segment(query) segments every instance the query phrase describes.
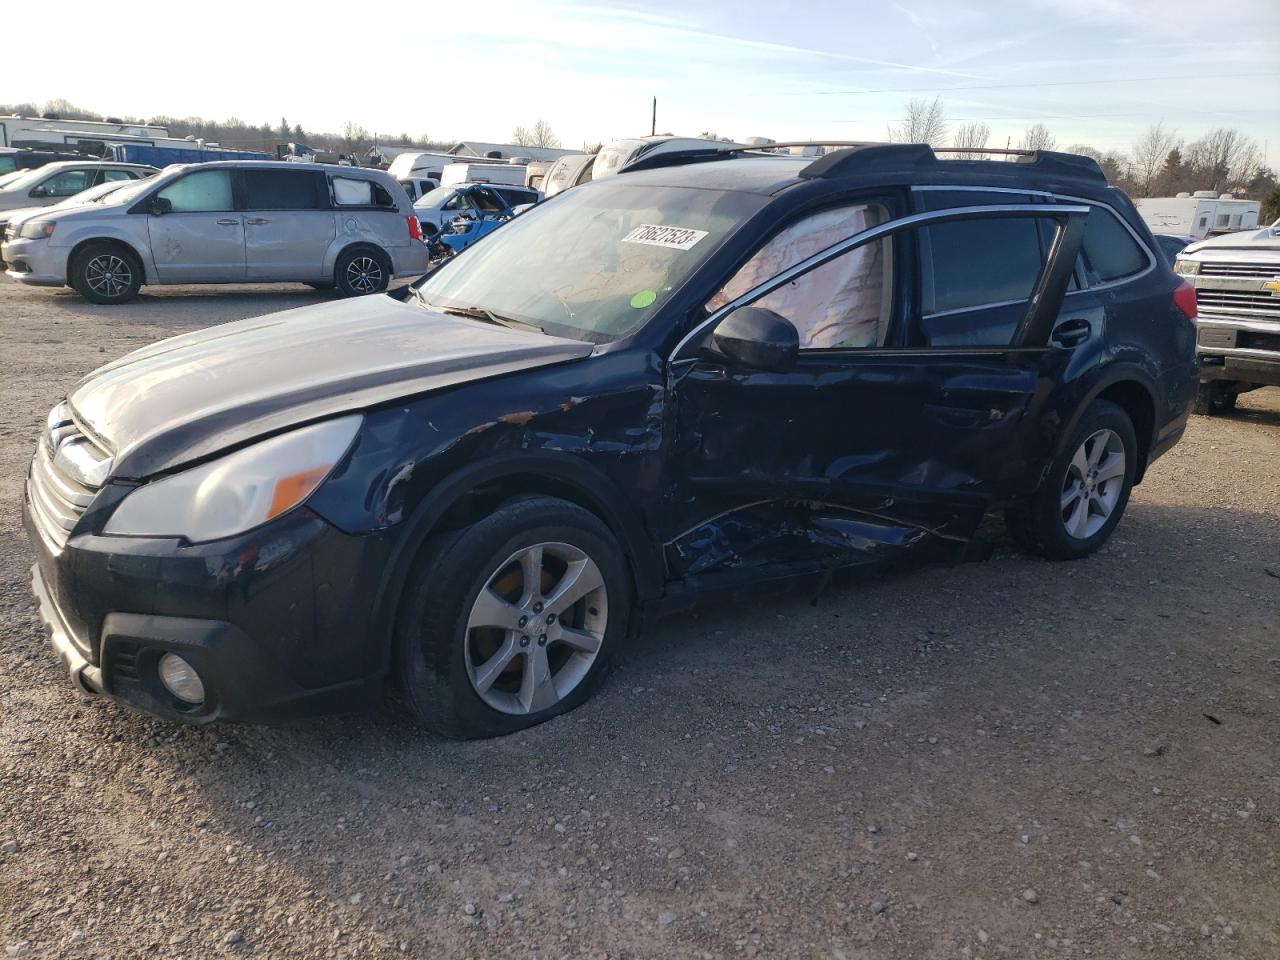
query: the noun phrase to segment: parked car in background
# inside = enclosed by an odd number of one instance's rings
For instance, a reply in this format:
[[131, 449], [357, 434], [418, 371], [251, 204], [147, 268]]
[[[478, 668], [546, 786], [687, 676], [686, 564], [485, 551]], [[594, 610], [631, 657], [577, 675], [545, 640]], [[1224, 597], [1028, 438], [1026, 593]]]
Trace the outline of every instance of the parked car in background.
[[584, 702], [646, 618], [728, 589], [752, 591], [781, 578], [965, 559], [986, 513], [1005, 510], [1010, 528], [1025, 546], [1053, 560], [1083, 557], [1102, 547], [1119, 524], [1132, 488], [1183, 434], [1196, 390], [1194, 294], [1160, 258], [1135, 208], [1090, 159], [1038, 151], [1018, 163], [940, 160], [927, 145], [837, 150], [816, 161], [695, 151], [652, 158], [651, 168], [588, 183], [520, 217], [414, 285], [406, 301], [377, 296], [225, 324], [147, 346], [85, 377], [50, 414], [26, 484], [24, 521], [37, 556], [32, 585], [55, 648], [77, 685], [173, 720], [261, 719], [375, 703], [390, 678], [421, 724], [457, 738], [501, 735], [544, 721]]
[[383, 292], [394, 277], [421, 275], [427, 266], [427, 253], [413, 208], [401, 187], [381, 170], [271, 161], [228, 161], [170, 167], [153, 178], [120, 190], [101, 203], [54, 211], [23, 223], [21, 231], [5, 240], [0, 256], [8, 265], [7, 276], [23, 284], [71, 286], [87, 299], [102, 304], [126, 302], [145, 284], [264, 282], [303, 282], [353, 295]]
[[590, 181], [592, 177], [592, 170], [596, 157], [592, 154], [572, 154], [556, 160], [547, 173], [543, 185], [545, 196], [549, 198], [566, 189]]
[[49, 206], [103, 182], [136, 180], [158, 173], [158, 168], [147, 165], [107, 162], [96, 160], [79, 160], [49, 163], [27, 171], [0, 185], [0, 209], [12, 210], [21, 208]]
[[0, 151], [0, 175], [14, 170], [33, 169], [55, 161], [92, 159], [87, 155], [73, 152], [60, 152], [22, 148], [2, 147]]
[[[22, 208], [6, 211], [0, 211], [0, 244], [4, 240], [17, 236], [24, 220], [45, 216], [51, 211], [80, 206], [92, 203], [104, 203], [111, 194], [137, 181], [109, 181], [83, 191], [48, 207], [34, 208]], [[0, 259], [0, 272], [7, 268]]]
[[511, 217], [516, 209], [540, 202], [542, 196], [538, 191], [521, 186], [464, 183], [453, 186], [441, 186], [415, 202], [413, 209], [423, 227], [428, 224], [444, 233], [458, 217], [480, 220], [486, 217]]
[[1161, 234], [1154, 234], [1154, 238], [1161, 252], [1169, 264], [1173, 266], [1178, 255], [1190, 244], [1196, 241], [1196, 237]]
[[1280, 386], [1280, 219], [1269, 227], [1202, 240], [1187, 247], [1179, 256], [1174, 269], [1195, 286], [1198, 309], [1198, 351], [1200, 362], [1200, 388], [1196, 410], [1208, 414], [1228, 413], [1235, 408], [1238, 395], [1263, 386]]
[[651, 136], [647, 137], [620, 139], [607, 144], [596, 154], [592, 169], [592, 178], [597, 179], [617, 173], [635, 161], [665, 153], [712, 147], [720, 148], [735, 146], [731, 143], [703, 139], [666, 136]]
[[112, 184], [123, 185], [152, 176], [159, 171], [154, 167], [138, 165], [104, 164], [100, 161], [76, 161], [65, 163], [51, 163], [34, 169], [15, 171], [11, 179], [0, 181], [0, 237], [4, 236], [7, 224], [21, 211], [63, 207], [64, 201], [78, 196], [93, 187]]

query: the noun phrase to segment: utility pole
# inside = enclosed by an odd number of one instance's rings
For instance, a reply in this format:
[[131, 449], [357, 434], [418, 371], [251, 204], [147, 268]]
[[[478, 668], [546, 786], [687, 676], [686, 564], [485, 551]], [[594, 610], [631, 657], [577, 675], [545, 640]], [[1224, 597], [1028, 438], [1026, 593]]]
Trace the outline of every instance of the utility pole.
[[657, 99], [655, 94], [652, 100], [651, 129], [651, 135], [656, 135], [656, 111]]

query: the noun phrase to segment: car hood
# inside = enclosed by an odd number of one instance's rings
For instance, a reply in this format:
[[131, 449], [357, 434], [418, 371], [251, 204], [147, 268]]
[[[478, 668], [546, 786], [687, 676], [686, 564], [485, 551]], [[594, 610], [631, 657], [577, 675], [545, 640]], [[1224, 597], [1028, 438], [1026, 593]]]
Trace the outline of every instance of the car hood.
[[403, 303], [386, 296], [373, 296], [303, 308], [227, 324], [162, 341], [132, 353], [89, 374], [67, 396], [79, 423], [108, 447], [113, 456], [112, 478], [140, 479], [181, 466], [266, 435], [309, 422], [485, 378], [590, 356], [592, 344], [506, 328], [422, 309], [416, 302]]
[[1280, 251], [1280, 231], [1269, 226], [1260, 229], [1239, 232], [1215, 237], [1199, 241], [1186, 248], [1183, 254], [1191, 254], [1229, 249], [1245, 249], [1263, 251]]

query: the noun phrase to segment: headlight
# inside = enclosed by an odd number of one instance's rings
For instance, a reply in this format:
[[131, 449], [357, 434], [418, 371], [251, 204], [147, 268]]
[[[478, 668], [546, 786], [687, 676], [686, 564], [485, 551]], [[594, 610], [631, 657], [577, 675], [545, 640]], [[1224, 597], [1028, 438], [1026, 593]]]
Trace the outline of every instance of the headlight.
[[198, 467], [142, 486], [127, 496], [106, 523], [105, 534], [118, 535], [184, 537], [193, 542], [211, 541], [243, 532], [296, 508], [322, 483], [350, 447], [363, 419], [354, 415], [309, 426], [263, 441]]
[[1195, 275], [1199, 273], [1200, 267], [1200, 261], [1182, 258], [1176, 259], [1174, 268], [1176, 272], [1182, 275]]
[[18, 234], [21, 238], [30, 239], [41, 239], [51, 237], [55, 229], [55, 223], [51, 221], [29, 221], [21, 225]]

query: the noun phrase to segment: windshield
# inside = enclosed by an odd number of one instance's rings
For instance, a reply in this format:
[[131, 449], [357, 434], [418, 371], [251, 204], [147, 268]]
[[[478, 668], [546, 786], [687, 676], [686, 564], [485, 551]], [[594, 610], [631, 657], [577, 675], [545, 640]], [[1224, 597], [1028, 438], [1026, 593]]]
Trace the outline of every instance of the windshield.
[[158, 178], [155, 174], [137, 181], [127, 182], [118, 189], [110, 193], [104, 198], [98, 198], [98, 202], [106, 204], [128, 203], [133, 201], [146, 191], [155, 185]]
[[677, 187], [628, 186], [623, 177], [567, 192], [513, 220], [421, 283], [418, 296], [430, 307], [476, 308], [543, 328], [547, 333], [598, 343], [619, 339], [636, 329], [660, 309], [674, 289], [723, 242], [736, 227], [763, 206], [767, 198], [748, 193]]
[[457, 191], [452, 187], [437, 187], [426, 193], [415, 202], [415, 206], [426, 208], [433, 208], [442, 204]]
[[44, 167], [30, 169], [16, 170], [0, 179], [0, 187], [7, 189], [18, 189], [36, 183], [46, 175], [50, 175], [53, 171]]

